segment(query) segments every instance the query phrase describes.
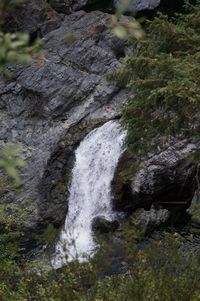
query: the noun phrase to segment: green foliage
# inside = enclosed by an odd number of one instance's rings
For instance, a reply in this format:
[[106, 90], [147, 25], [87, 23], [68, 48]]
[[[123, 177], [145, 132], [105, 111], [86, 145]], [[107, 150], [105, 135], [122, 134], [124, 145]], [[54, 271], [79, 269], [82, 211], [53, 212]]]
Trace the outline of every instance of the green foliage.
[[5, 74], [5, 70], [3, 68], [5, 65], [9, 63], [9, 64], [22, 63], [24, 64], [29, 63], [34, 54], [38, 51], [41, 46], [41, 40], [37, 40], [33, 46], [29, 46], [29, 34], [25, 33], [8, 33], [0, 32], [0, 73], [4, 71]]
[[24, 0], [0, 0], [0, 25], [2, 25], [4, 23], [5, 19], [9, 13], [13, 12], [13, 11], [16, 7], [17, 6], [24, 3], [26, 1]]
[[18, 147], [14, 146], [10, 146], [8, 147], [4, 147], [0, 149], [0, 168], [3, 168], [9, 176], [13, 178], [18, 185], [19, 183], [19, 176], [17, 170], [17, 168], [25, 166], [25, 162], [19, 157], [20, 155], [20, 150]]
[[15, 285], [17, 281], [20, 281], [20, 277], [21, 273], [20, 267], [17, 262], [20, 256], [19, 239], [21, 237], [22, 233], [18, 231], [13, 228], [17, 221], [17, 216], [12, 214], [13, 210], [12, 206], [6, 205], [8, 206], [2, 206], [1, 204], [0, 209], [0, 300], [14, 300], [10, 297], [15, 289]]
[[[96, 256], [85, 263], [79, 263], [77, 259], [58, 270], [51, 269], [45, 270], [42, 266], [42, 262], [37, 264], [19, 260], [19, 250], [17, 242], [21, 234], [13, 231], [12, 227], [13, 221], [13, 217], [8, 215], [9, 218], [5, 219], [5, 215], [0, 209], [0, 224], [5, 226], [6, 230], [0, 232], [0, 300], [13, 301], [62, 301], [66, 300], [75, 301], [149, 301], [155, 300], [162, 301], [196, 301], [200, 300], [200, 258], [184, 248], [183, 240], [177, 233], [171, 234], [167, 233], [163, 237], [159, 235], [153, 242], [149, 242], [143, 243], [142, 247], [135, 242], [142, 239], [141, 235], [135, 237], [132, 230], [127, 228], [122, 231], [117, 243], [109, 239], [102, 245], [102, 249], [96, 254]], [[126, 273], [113, 276], [104, 276], [113, 255], [121, 252], [123, 250], [124, 253], [123, 258], [128, 268]], [[54, 234], [53, 226], [49, 226], [46, 231], [47, 239], [47, 243], [51, 243], [52, 233]]]
[[0, 32], [0, 45], [1, 43], [0, 52], [0, 64], [1, 66], [6, 64], [7, 62], [12, 63], [20, 62], [27, 63], [30, 61], [30, 55], [27, 54], [29, 53], [23, 53], [23, 50], [26, 49], [27, 45], [29, 41], [29, 35], [25, 33], [6, 33]]
[[125, 85], [135, 92], [135, 97], [130, 99], [128, 103], [123, 110], [123, 123], [128, 131], [128, 142], [131, 150], [139, 154], [166, 143], [170, 142], [171, 138], [176, 136], [187, 137], [194, 137], [199, 136], [200, 89], [200, 66], [199, 62], [200, 56], [200, 1], [194, 6], [189, 5], [189, 11], [186, 15], [181, 14], [170, 20], [167, 16], [160, 14], [151, 22], [147, 25], [147, 35], [136, 45], [134, 38], [133, 40], [134, 48], [132, 52], [124, 61], [122, 68], [116, 71], [112, 78], [117, 79], [119, 83]]
[[[30, 57], [27, 52], [27, 46], [29, 42], [29, 35], [26, 33], [6, 33], [1, 30], [0, 33], [0, 70], [2, 73], [2, 68], [5, 64], [10, 63], [22, 62], [25, 63], [29, 61]], [[7, 16], [11, 13], [12, 13], [16, 6], [23, 3], [25, 1], [21, 0], [0, 0], [0, 26], [4, 25], [5, 20]]]
[[58, 235], [57, 231], [56, 230], [52, 224], [49, 224], [44, 232], [39, 238], [41, 242], [47, 245], [51, 245], [55, 242]]
[[137, 39], [139, 40], [143, 38], [144, 36], [144, 32], [142, 29], [140, 24], [144, 21], [144, 18], [137, 20], [131, 17], [131, 18], [122, 21], [121, 17], [123, 14], [127, 9], [131, 1], [129, 0], [121, 0], [117, 8], [116, 13], [113, 17], [112, 15], [112, 29], [116, 36], [122, 39], [126, 39], [131, 35]]
[[93, 288], [92, 292], [95, 296], [95, 298], [91, 300], [112, 301], [148, 301], [156, 300], [161, 301], [178, 301], [200, 300], [199, 263], [192, 254], [185, 254], [180, 252], [182, 243], [178, 235], [175, 232], [175, 235], [167, 234], [163, 240], [157, 239], [150, 246], [148, 245], [141, 250], [134, 250], [134, 246], [132, 246], [132, 255], [133, 261], [127, 273], [119, 276], [106, 278], [104, 281], [100, 282]]
[[141, 249], [136, 246], [132, 240], [128, 242], [129, 246], [125, 243], [123, 248], [127, 250], [129, 270], [126, 273], [102, 278], [97, 265], [101, 266], [106, 257], [99, 257], [102, 259], [97, 264], [92, 261], [82, 264], [77, 261], [68, 264], [59, 271], [51, 270], [38, 273], [24, 267], [20, 269], [18, 276], [14, 282], [15, 290], [11, 292], [6, 277], [4, 283], [4, 290], [2, 295], [7, 297], [7, 300], [13, 300], [60, 301], [66, 300], [75, 301], [150, 301], [154, 300], [163, 301], [196, 301], [200, 300], [200, 281], [199, 277], [200, 267], [199, 258], [190, 253], [184, 252], [182, 241], [178, 234], [166, 234], [164, 238], [158, 237], [153, 243], [149, 243]]
[[41, 46], [42, 45], [41, 40], [37, 40], [34, 44], [30, 46], [29, 43], [30, 42], [28, 33], [22, 33], [18, 32], [12, 33], [8, 32], [4, 32], [3, 27], [4, 23], [9, 16], [15, 13], [15, 8], [21, 4], [25, 2], [25, 0], [0, 0], [0, 74], [5, 71], [3, 68], [5, 64], [14, 64], [18, 62], [25, 64], [29, 62], [35, 53], [37, 53]]

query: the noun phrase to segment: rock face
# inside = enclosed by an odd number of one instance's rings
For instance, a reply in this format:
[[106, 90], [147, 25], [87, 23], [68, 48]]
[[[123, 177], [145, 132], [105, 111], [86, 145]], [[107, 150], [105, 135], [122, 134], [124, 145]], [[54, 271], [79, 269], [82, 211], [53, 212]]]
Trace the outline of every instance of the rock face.
[[118, 118], [121, 106], [128, 97], [128, 92], [117, 87], [106, 81], [102, 75], [109, 72], [119, 64], [119, 53], [125, 51], [125, 44], [115, 37], [111, 29], [111, 15], [96, 11], [89, 13], [79, 11], [65, 17], [58, 29], [52, 31], [44, 36], [45, 50], [45, 59], [40, 62], [33, 62], [27, 66], [19, 66], [13, 69], [13, 76], [11, 80], [4, 78], [0, 78], [0, 106], [1, 110], [0, 129], [1, 146], [10, 143], [17, 144], [23, 148], [23, 156], [27, 161], [27, 165], [23, 171], [21, 176], [25, 191], [16, 196], [8, 195], [7, 200], [20, 208], [26, 208], [27, 214], [24, 227], [31, 233], [43, 228], [50, 222], [59, 227], [64, 221], [67, 210], [67, 200], [68, 190], [67, 183], [70, 178], [74, 150], [89, 131], [110, 119]]
[[33, 39], [44, 34], [58, 27], [61, 23], [62, 16], [57, 13], [45, 0], [29, 0], [26, 1], [10, 15], [8, 19], [6, 24], [5, 29], [9, 31], [23, 31], [31, 33], [29, 34], [34, 34]]
[[[196, 146], [192, 144], [187, 144], [183, 142], [180, 142], [157, 154], [151, 156], [136, 168], [135, 171], [131, 171], [130, 167], [133, 162], [133, 158], [127, 153], [121, 158], [116, 175], [113, 181], [113, 190], [114, 196], [113, 198], [114, 208], [120, 211], [125, 211], [130, 213], [137, 208], [142, 207], [148, 209], [151, 207], [152, 203], [167, 202], [176, 202], [191, 201], [194, 194], [195, 186], [195, 166], [187, 156], [196, 150]], [[125, 170], [128, 174], [123, 175]]]
[[[160, 5], [160, 0], [132, 0], [129, 5], [127, 11], [132, 12], [138, 12], [144, 10], [153, 10]], [[118, 6], [121, 1], [122, 0], [114, 0], [114, 3], [116, 7]]]
[[131, 215], [130, 220], [129, 222], [131, 226], [134, 226], [137, 230], [141, 231], [144, 235], [146, 235], [156, 228], [165, 224], [166, 224], [169, 219], [170, 215], [170, 213], [168, 210], [164, 209], [157, 210], [153, 208], [150, 209], [152, 210], [147, 211], [141, 208], [142, 209], [138, 209]]
[[82, 9], [84, 6], [97, 3], [101, 1], [99, 0], [48, 0], [49, 4], [57, 11], [62, 13], [69, 14], [73, 12], [74, 11]]

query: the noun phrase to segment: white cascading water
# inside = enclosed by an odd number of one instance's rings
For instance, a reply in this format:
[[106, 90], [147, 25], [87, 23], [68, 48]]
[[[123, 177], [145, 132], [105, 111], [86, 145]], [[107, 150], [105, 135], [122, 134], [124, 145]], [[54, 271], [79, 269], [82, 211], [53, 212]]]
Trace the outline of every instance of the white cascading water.
[[119, 127], [119, 122], [115, 120], [107, 122], [102, 126], [90, 132], [80, 144], [75, 153], [75, 163], [72, 174], [72, 180], [70, 188], [68, 211], [64, 228], [61, 233], [59, 242], [56, 248], [56, 257], [54, 260], [54, 266], [59, 267], [66, 263], [66, 254], [69, 262], [77, 257], [80, 261], [84, 261], [85, 255], [89, 256], [93, 254], [96, 247], [92, 231], [92, 222], [95, 217], [99, 216], [103, 216], [108, 220], [112, 220], [115, 216], [112, 210], [111, 201], [111, 183], [120, 156], [124, 150], [124, 144], [125, 132]]

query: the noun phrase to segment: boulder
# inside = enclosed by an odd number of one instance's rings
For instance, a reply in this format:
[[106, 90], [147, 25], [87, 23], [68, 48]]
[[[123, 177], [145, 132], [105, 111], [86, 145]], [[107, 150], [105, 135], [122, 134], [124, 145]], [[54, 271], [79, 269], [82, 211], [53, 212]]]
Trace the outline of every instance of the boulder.
[[136, 208], [142, 208], [149, 209], [153, 203], [178, 202], [191, 202], [195, 189], [195, 165], [189, 157], [194, 152], [197, 150], [198, 146], [194, 144], [189, 144], [184, 140], [166, 148], [158, 153], [150, 155], [149, 158], [144, 158], [139, 166], [134, 166], [134, 158], [127, 152], [125, 152], [120, 161], [113, 181], [113, 205], [116, 210], [132, 213]]
[[170, 213], [168, 210], [164, 209], [159, 209], [159, 210], [152, 208], [148, 211], [145, 210], [141, 208], [139, 209], [138, 209], [131, 215], [129, 220], [129, 224], [134, 227], [145, 235], [146, 235], [153, 231], [157, 227], [165, 225], [168, 221], [170, 217]]
[[102, 216], [98, 216], [93, 219], [92, 226], [93, 231], [97, 234], [97, 233], [102, 234], [108, 233], [110, 232], [114, 232], [119, 226], [119, 224], [117, 220], [111, 221], [104, 219], [106, 218]]

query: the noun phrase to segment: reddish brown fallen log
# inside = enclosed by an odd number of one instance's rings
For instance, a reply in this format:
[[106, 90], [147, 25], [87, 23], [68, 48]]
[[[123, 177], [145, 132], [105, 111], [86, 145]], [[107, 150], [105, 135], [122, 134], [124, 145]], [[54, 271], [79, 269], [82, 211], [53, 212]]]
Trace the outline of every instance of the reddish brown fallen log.
[[156, 208], [165, 207], [177, 207], [182, 206], [189, 207], [191, 204], [191, 200], [189, 201], [160, 201], [160, 202], [158, 201], [153, 203], [153, 204]]

